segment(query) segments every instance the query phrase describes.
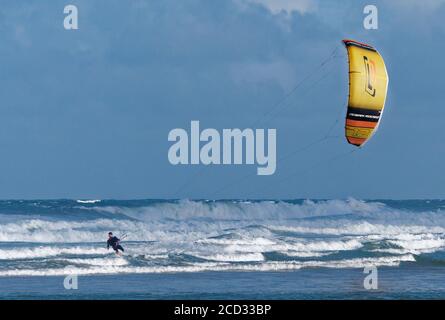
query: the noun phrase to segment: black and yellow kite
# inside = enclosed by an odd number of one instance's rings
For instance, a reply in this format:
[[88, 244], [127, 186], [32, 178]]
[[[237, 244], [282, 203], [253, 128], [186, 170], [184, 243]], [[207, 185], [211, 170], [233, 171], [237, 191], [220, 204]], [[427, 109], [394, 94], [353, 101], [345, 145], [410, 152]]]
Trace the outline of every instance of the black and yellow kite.
[[384, 61], [382, 57], [376, 49], [369, 45], [351, 40], [343, 40], [348, 52], [349, 64], [349, 94], [348, 105], [345, 128], [345, 134], [348, 142], [356, 146], [363, 146], [373, 135], [377, 131], [384, 109], [389, 79]]

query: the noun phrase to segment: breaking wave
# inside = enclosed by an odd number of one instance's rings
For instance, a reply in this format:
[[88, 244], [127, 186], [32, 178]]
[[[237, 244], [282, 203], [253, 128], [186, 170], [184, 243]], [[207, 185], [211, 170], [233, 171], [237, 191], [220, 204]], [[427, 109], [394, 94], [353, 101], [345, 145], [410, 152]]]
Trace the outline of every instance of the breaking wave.
[[[381, 266], [398, 266], [402, 263], [442, 263], [445, 246], [445, 201], [362, 201], [354, 199], [317, 201], [307, 200], [283, 201], [166, 201], [146, 200], [128, 201], [106, 200], [0, 201], [0, 276], [32, 276], [61, 275], [69, 273], [84, 274], [146, 273], [219, 271], [276, 271], [297, 270], [303, 268], [355, 268], [372, 265]], [[106, 249], [106, 236], [109, 231], [126, 236], [122, 244], [126, 250], [123, 256], [115, 256], [113, 252]]]

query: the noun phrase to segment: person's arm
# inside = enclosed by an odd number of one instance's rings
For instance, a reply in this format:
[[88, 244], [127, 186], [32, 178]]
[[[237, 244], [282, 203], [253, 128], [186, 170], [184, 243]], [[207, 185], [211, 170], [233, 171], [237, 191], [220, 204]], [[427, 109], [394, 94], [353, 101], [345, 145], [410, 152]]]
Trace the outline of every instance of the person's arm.
[[110, 240], [107, 240], [107, 250], [109, 250], [110, 244]]

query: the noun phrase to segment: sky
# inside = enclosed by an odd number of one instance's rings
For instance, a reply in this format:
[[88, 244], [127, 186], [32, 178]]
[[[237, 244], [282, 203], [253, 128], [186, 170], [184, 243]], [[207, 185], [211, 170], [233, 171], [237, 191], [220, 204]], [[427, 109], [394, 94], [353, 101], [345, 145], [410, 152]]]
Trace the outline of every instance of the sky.
[[[258, 199], [321, 198], [402, 199], [445, 198], [445, 135], [444, 130], [445, 110], [443, 101], [445, 33], [445, 0], [395, 0], [389, 1], [273, 0], [138, 0], [128, 1], [109, 0], [3, 1], [0, 10], [0, 98], [0, 199], [90, 198], [97, 199], [186, 198], [213, 199], [219, 198]], [[168, 133], [175, 128], [189, 128], [191, 120], [199, 120], [202, 128], [250, 128], [254, 123], [260, 128], [277, 130], [277, 159], [277, 172], [270, 176], [256, 176], [256, 166], [172, 166], [168, 160]], [[364, 148], [357, 150], [345, 142], [343, 129], [347, 95], [347, 69], [345, 51], [340, 42], [346, 37], [374, 45], [385, 58], [390, 80], [386, 108], [379, 131]], [[79, 30], [65, 30], [63, 8], [69, 4], [76, 5], [79, 11]], [[363, 8], [369, 4], [375, 4], [379, 11], [379, 29], [365, 30]], [[277, 109], [273, 107], [299, 83], [303, 84]], [[319, 66], [335, 49], [336, 55], [323, 66]], [[277, 110], [272, 117], [263, 116], [271, 110]], [[328, 133], [332, 137], [315, 144]]]

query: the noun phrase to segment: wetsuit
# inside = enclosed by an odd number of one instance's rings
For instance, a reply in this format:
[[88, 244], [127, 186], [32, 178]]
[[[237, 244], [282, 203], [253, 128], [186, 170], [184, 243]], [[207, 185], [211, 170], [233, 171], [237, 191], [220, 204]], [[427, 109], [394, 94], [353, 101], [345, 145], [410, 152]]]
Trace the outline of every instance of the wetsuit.
[[123, 247], [119, 244], [120, 240], [116, 236], [112, 236], [114, 237], [108, 239], [107, 244], [107, 250], [111, 246], [116, 253], [120, 252], [117, 250], [121, 250], [123, 253], [124, 251]]

